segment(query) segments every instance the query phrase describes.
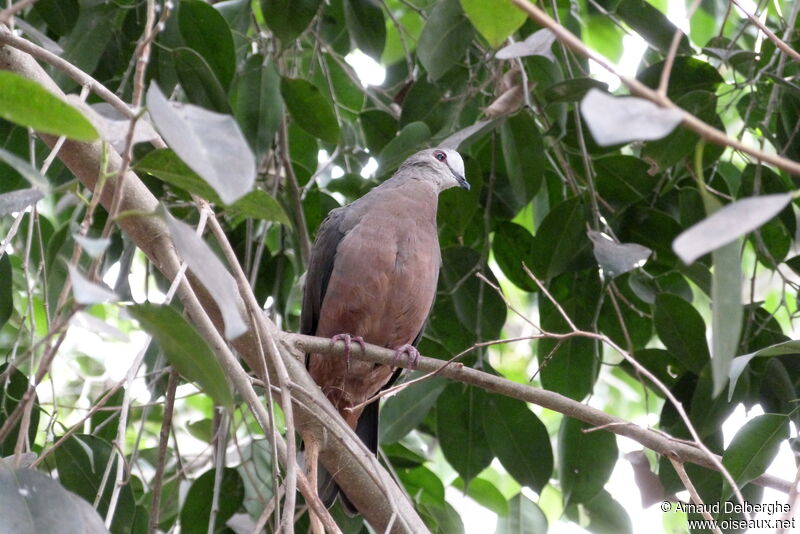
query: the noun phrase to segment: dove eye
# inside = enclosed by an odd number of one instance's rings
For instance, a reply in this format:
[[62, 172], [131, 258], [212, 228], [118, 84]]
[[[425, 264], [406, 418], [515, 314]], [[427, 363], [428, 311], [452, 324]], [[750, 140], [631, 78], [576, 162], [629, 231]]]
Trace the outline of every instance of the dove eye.
[[434, 153], [434, 156], [438, 161], [443, 162], [447, 159], [447, 157], [445, 153], [440, 151], [438, 151]]

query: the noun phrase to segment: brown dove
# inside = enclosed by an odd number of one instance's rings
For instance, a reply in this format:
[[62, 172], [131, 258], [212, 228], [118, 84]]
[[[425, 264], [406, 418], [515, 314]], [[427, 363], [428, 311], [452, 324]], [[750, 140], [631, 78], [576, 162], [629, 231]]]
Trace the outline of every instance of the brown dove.
[[[373, 453], [378, 453], [378, 402], [353, 409], [392, 383], [399, 376], [400, 369], [353, 359], [349, 355], [351, 343], [369, 343], [395, 350], [398, 359], [405, 353], [413, 364], [420, 355], [416, 349], [434, 301], [441, 258], [436, 223], [438, 196], [441, 191], [456, 186], [468, 189], [462, 157], [455, 150], [436, 148], [421, 151], [408, 158], [392, 177], [349, 205], [332, 210], [320, 226], [311, 252], [304, 290], [300, 332], [345, 342], [345, 358], [314, 354], [307, 355], [307, 366], [310, 374], [346, 422]], [[327, 506], [332, 504], [339, 490], [326, 472], [320, 470], [319, 494]], [[352, 509], [352, 504], [343, 497], [344, 507]]]

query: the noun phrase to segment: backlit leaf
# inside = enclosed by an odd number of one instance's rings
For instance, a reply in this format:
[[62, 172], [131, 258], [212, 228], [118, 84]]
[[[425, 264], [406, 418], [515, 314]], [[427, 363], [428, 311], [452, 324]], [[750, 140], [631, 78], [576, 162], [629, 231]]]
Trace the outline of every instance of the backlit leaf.
[[126, 311], [141, 323], [142, 327], [155, 339], [169, 362], [188, 380], [196, 382], [204, 392], [214, 399], [216, 403], [228, 407], [232, 406], [232, 396], [221, 365], [205, 340], [176, 310], [169, 306], [159, 306], [146, 303], [127, 307]]
[[81, 141], [91, 141], [98, 138], [98, 133], [89, 120], [79, 111], [54, 95], [37, 83], [7, 70], [0, 70], [0, 117], [19, 125], [31, 128], [42, 133], [66, 137]]
[[213, 112], [188, 104], [175, 104], [168, 102], [156, 84], [152, 83], [147, 93], [147, 104], [152, 120], [166, 142], [185, 163], [208, 183], [225, 203], [229, 204], [234, 202], [252, 189], [256, 172], [254, 156], [235, 120], [230, 116]]
[[594, 87], [587, 92], [580, 105], [581, 112], [596, 143], [601, 146], [610, 146], [629, 142], [660, 139], [674, 130], [683, 121], [683, 112], [673, 108], [662, 108], [648, 100], [637, 97], [614, 97]]

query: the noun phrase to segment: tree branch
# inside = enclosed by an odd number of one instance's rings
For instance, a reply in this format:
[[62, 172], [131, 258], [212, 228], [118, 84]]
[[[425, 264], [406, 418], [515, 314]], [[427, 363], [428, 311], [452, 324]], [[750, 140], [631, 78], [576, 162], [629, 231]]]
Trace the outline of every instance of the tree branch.
[[732, 3], [756, 26], [782, 51], [794, 60], [800, 62], [800, 53], [791, 48], [787, 43], [782, 40], [773, 32], [757, 17], [746, 10], [738, 0], [731, 0]]
[[[337, 473], [337, 481], [347, 492], [348, 496], [375, 529], [383, 532], [396, 515], [391, 533], [413, 533], [428, 532], [426, 527], [405, 495], [340, 417], [319, 413], [325, 407], [333, 409], [301, 364], [285, 350], [280, 350], [280, 356], [286, 366], [291, 382], [297, 428], [302, 432], [311, 432], [318, 440], [322, 448], [320, 458], [328, 471]], [[269, 430], [268, 416], [254, 392], [246, 374], [215, 326], [222, 324], [218, 308], [202, 286], [185, 281], [181, 284], [178, 294], [189, 317], [220, 359], [227, 375], [247, 401], [265, 432]], [[143, 215], [130, 215], [115, 221], [168, 279], [173, 279], [179, 269], [180, 263], [164, 223], [160, 218]], [[113, 150], [106, 150], [104, 162], [101, 142], [88, 143], [67, 141], [58, 156], [76, 177], [92, 191], [96, 187], [100, 170], [104, 168], [113, 173], [121, 167], [121, 157]], [[0, 51], [0, 69], [13, 71], [35, 81], [60, 98], [64, 98], [63, 93], [31, 56], [8, 46], [1, 46]], [[127, 213], [153, 213], [158, 205], [157, 200], [132, 171], [127, 171], [120, 211]], [[252, 330], [231, 343], [253, 369], [260, 369], [257, 340]], [[102, 189], [101, 204], [109, 210], [118, 182], [111, 178]], [[306, 478], [298, 472], [298, 485], [312, 507], [316, 489], [310, 487]], [[295, 459], [287, 458], [285, 444], [282, 440], [277, 443], [281, 460], [284, 464]], [[52, 136], [39, 134], [50, 147], [58, 140]], [[316, 512], [329, 516], [324, 508]]]
[[679, 107], [667, 97], [648, 87], [636, 79], [625, 76], [617, 71], [615, 67], [603, 56], [589, 49], [579, 38], [553, 19], [538, 7], [532, 4], [527, 0], [511, 0], [515, 5], [528, 14], [530, 18], [542, 26], [552, 31], [558, 40], [582, 56], [592, 60], [619, 78], [635, 95], [649, 100], [663, 107], [677, 109], [683, 113], [683, 125], [696, 133], [706, 140], [724, 147], [730, 147], [749, 155], [759, 161], [768, 163], [794, 175], [800, 175], [800, 162], [795, 161], [762, 151], [756, 148], [751, 147], [735, 139], [728, 137], [726, 133], [719, 130]]
[[[416, 369], [426, 372], [435, 372], [441, 376], [503, 395], [532, 403], [582, 421], [618, 435], [625, 436], [662, 455], [676, 458], [682, 462], [693, 463], [713, 470], [717, 470], [703, 451], [665, 433], [653, 431], [574, 400], [555, 392], [516, 382], [494, 375], [467, 367], [458, 362], [443, 364], [442, 360], [420, 356]], [[316, 353], [336, 357], [344, 356], [344, 347], [340, 344], [331, 344], [330, 339], [284, 332], [281, 339], [299, 353]], [[351, 349], [351, 358], [393, 366], [394, 351], [366, 343], [366, 353], [356, 344]], [[791, 487], [790, 482], [771, 475], [763, 475], [752, 481], [759, 485], [788, 493]], [[408, 366], [407, 362], [401, 362], [404, 366]]]

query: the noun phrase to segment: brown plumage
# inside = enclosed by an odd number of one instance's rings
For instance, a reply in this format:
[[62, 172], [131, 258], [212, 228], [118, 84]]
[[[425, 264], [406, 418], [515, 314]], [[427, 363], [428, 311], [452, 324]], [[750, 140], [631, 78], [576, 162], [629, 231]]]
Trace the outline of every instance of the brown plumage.
[[[339, 339], [346, 334], [370, 343], [413, 355], [434, 300], [441, 257], [439, 248], [436, 220], [438, 195], [442, 190], [455, 186], [470, 188], [464, 177], [463, 161], [457, 152], [444, 149], [428, 149], [413, 155], [402, 164], [394, 176], [351, 204], [332, 210], [320, 227], [311, 254], [304, 293], [301, 327], [301, 333]], [[311, 354], [307, 358], [308, 371], [327, 397], [350, 426], [374, 453], [378, 449], [378, 403], [352, 411], [348, 409], [363, 402], [394, 381], [400, 370], [353, 359]], [[338, 490], [334, 484], [320, 490], [321, 498], [331, 504]], [[321, 486], [330, 482], [321, 474]]]

